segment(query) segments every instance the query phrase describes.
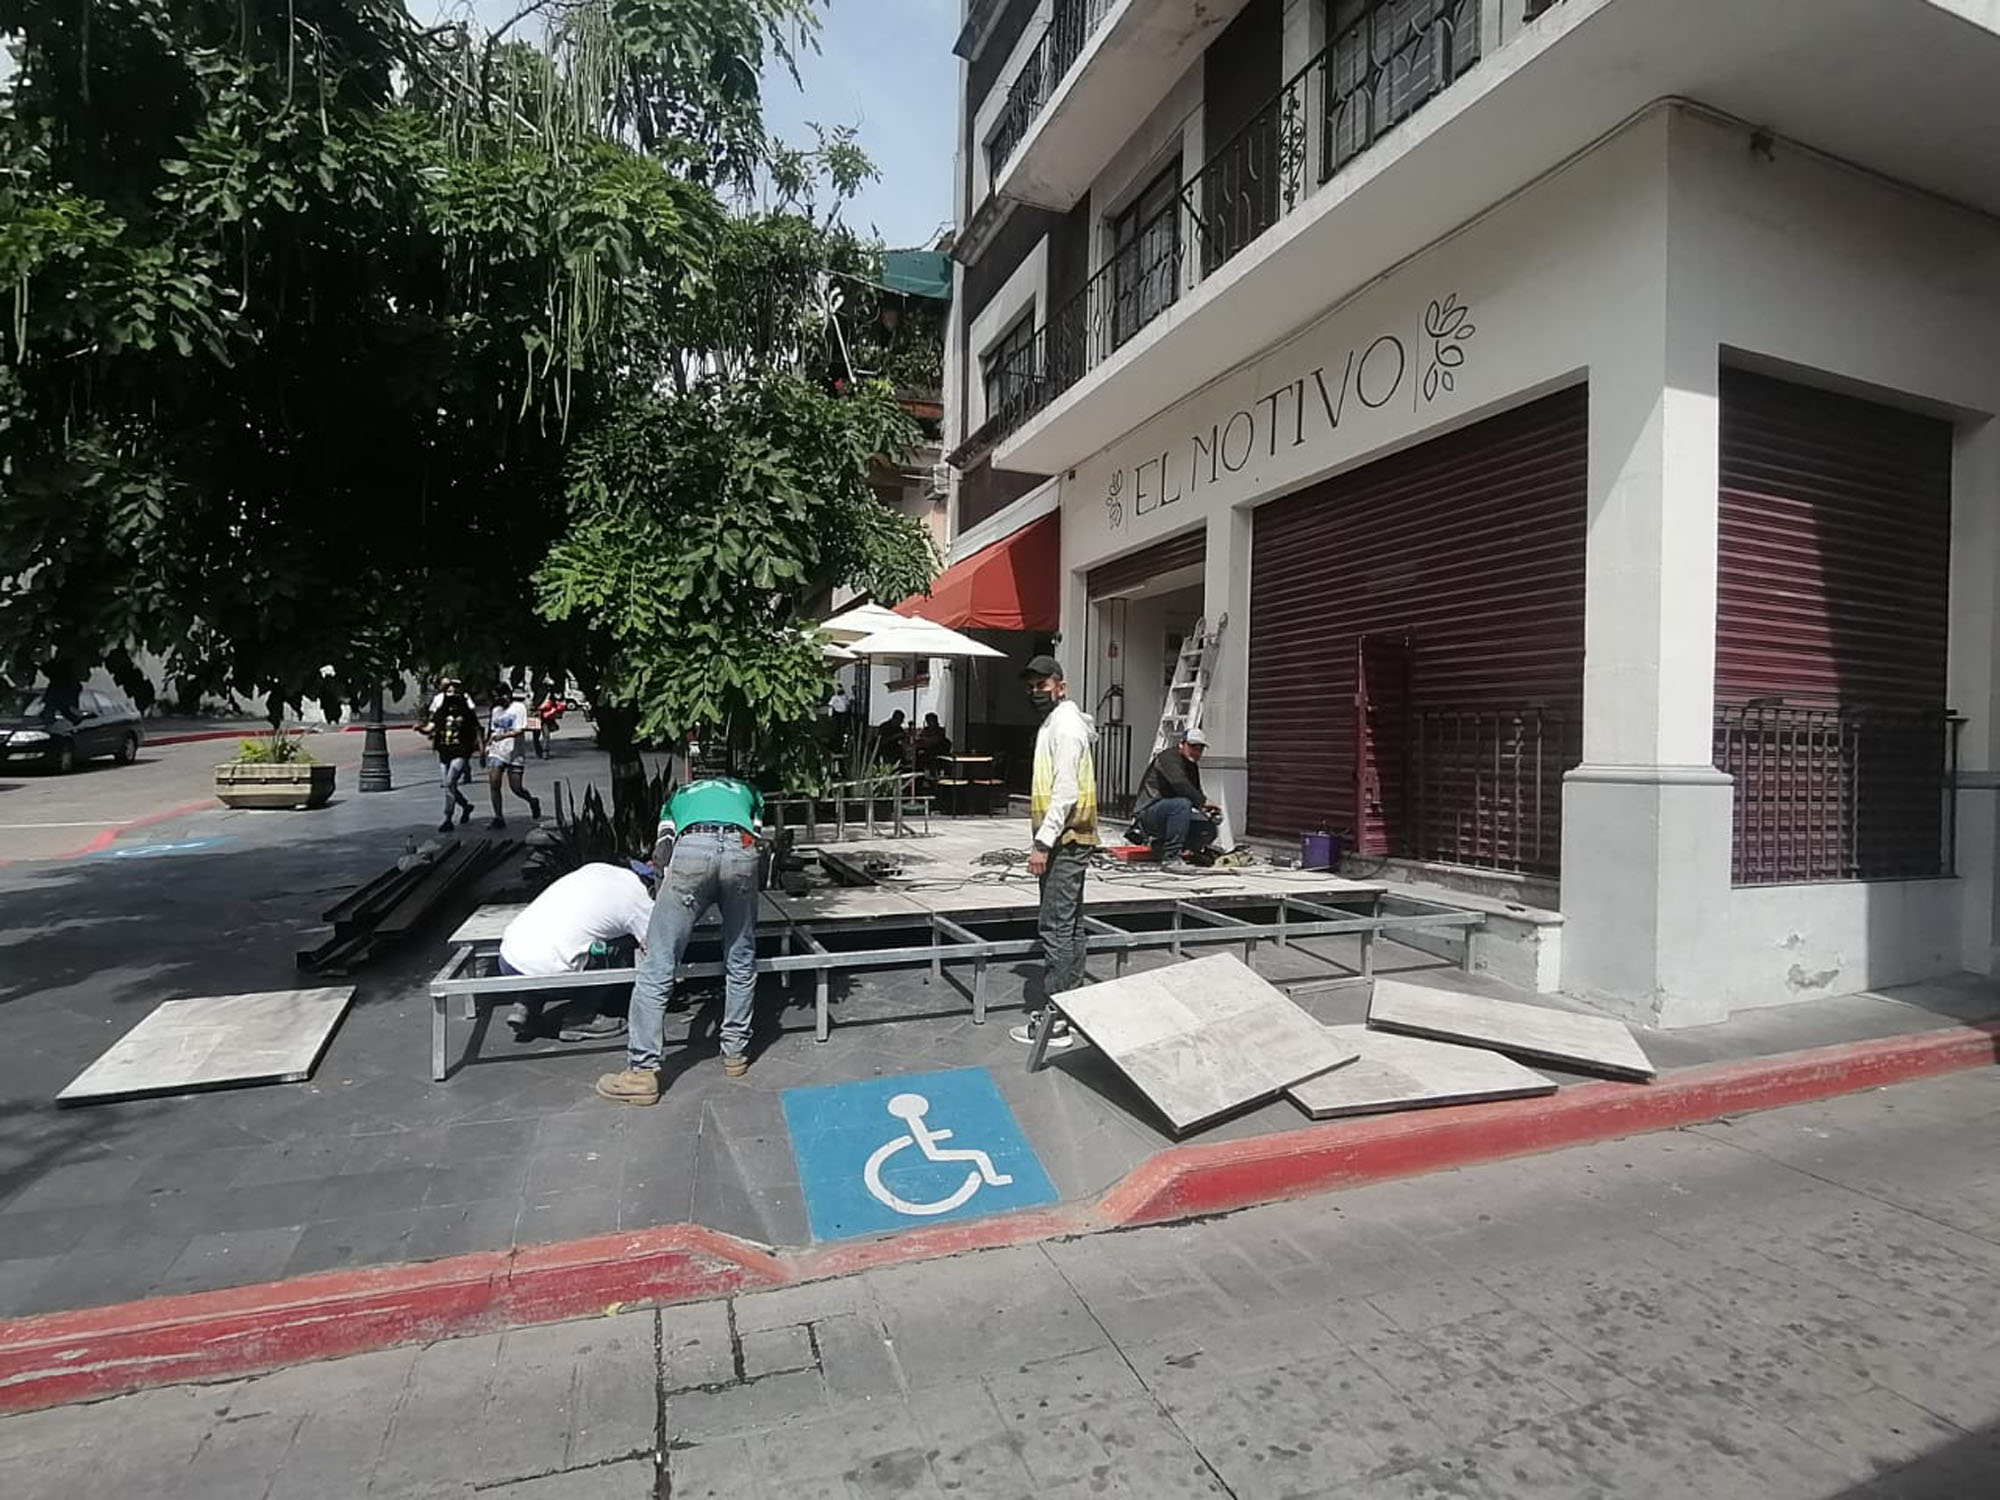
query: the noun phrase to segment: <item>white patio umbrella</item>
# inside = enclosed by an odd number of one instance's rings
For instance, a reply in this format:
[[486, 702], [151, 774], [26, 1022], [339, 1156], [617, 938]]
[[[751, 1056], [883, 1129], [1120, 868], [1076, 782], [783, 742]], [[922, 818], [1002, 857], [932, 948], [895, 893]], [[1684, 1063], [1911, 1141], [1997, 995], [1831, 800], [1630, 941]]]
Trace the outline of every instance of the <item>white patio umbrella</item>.
[[919, 658], [1002, 658], [1004, 653], [949, 628], [919, 616], [907, 617], [892, 615], [893, 623], [886, 623], [878, 630], [845, 643], [849, 651], [860, 657]]
[[820, 624], [819, 629], [835, 642], [846, 645], [888, 627], [902, 623], [904, 618], [888, 608], [873, 604], [863, 604], [839, 613]]
[[913, 671], [918, 661], [940, 658], [992, 659], [1004, 657], [1004, 653], [947, 627], [919, 616], [896, 616], [893, 623], [872, 634], [850, 642], [847, 648], [858, 657], [877, 659], [909, 659], [912, 664], [910, 719], [914, 730], [918, 695]]

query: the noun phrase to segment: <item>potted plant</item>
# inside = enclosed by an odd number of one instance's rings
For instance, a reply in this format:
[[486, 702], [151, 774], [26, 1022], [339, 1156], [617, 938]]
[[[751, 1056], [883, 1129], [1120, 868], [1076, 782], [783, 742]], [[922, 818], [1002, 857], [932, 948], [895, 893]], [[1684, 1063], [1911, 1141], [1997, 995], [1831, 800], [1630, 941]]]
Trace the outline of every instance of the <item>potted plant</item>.
[[302, 735], [274, 732], [269, 735], [244, 739], [234, 760], [214, 768], [214, 781], [217, 798], [228, 807], [261, 809], [316, 808], [327, 804], [335, 788], [336, 767], [316, 761], [303, 744]]

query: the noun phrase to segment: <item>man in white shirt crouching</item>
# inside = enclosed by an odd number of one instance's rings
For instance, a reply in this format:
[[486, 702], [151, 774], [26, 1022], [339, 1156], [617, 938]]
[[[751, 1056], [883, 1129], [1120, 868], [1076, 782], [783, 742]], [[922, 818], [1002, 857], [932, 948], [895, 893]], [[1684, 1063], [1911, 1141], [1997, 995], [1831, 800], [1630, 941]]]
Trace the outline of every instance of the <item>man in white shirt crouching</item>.
[[[587, 864], [555, 881], [507, 925], [500, 944], [499, 969], [502, 974], [541, 977], [581, 971], [596, 946], [630, 938], [643, 950], [652, 914], [652, 866], [636, 861], [627, 866], [604, 863]], [[623, 1017], [601, 1015], [562, 1027], [563, 1041], [620, 1036], [627, 1026]], [[515, 1003], [506, 1018], [520, 1040], [536, 1031], [545, 1000], [538, 998]]]

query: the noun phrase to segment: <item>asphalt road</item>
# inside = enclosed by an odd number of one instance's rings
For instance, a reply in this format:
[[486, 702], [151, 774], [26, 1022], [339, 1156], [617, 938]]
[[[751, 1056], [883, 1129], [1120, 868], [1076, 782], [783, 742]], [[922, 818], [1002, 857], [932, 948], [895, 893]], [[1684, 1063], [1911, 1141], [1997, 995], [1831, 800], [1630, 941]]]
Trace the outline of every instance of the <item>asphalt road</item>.
[[2000, 1173], [1987, 1146], [2000, 1119], [2000, 1069], [1987, 1068], [1871, 1094], [1251, 1210], [1221, 1219], [985, 1252], [741, 1297], [456, 1340], [0, 1420], [0, 1495], [22, 1500], [102, 1494], [209, 1499], [362, 1496], [476, 1500], [795, 1500], [897, 1496], [918, 1500], [1665, 1500], [1982, 1500], [2000, 1493], [2000, 1346], [1989, 1311], [2000, 1262]]
[[[144, 747], [136, 764], [122, 767], [110, 761], [91, 762], [67, 775], [10, 770], [0, 775], [0, 863], [76, 858], [106, 852], [120, 842], [172, 840], [182, 819], [215, 807], [211, 769], [234, 755], [235, 741], [217, 740]], [[340, 767], [340, 794], [353, 793], [365, 738], [364, 734], [331, 732], [307, 736], [313, 756]], [[409, 730], [391, 732], [391, 755], [398, 784], [434, 775], [429, 749]]]

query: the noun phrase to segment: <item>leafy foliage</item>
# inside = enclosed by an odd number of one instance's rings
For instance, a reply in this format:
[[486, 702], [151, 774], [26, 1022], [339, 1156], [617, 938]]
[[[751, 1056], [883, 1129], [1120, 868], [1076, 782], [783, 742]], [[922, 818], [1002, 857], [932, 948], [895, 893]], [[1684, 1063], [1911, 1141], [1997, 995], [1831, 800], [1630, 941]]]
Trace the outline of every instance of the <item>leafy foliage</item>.
[[602, 658], [604, 694], [639, 707], [641, 737], [673, 737], [717, 725], [772, 773], [801, 775], [812, 758], [812, 729], [827, 687], [819, 640], [799, 619], [803, 602], [842, 582], [896, 598], [924, 587], [935, 567], [926, 536], [915, 524], [879, 506], [866, 483], [871, 456], [909, 445], [909, 421], [881, 387], [835, 398], [795, 373], [772, 373], [736, 382], [702, 384], [684, 396], [638, 398], [614, 412], [575, 445], [567, 472], [572, 525], [538, 576], [538, 604], [553, 620], [580, 621], [611, 647]]
[[311, 764], [317, 760], [306, 748], [300, 734], [275, 732], [271, 734], [245, 738], [240, 741], [235, 759], [236, 763], [247, 765]]

